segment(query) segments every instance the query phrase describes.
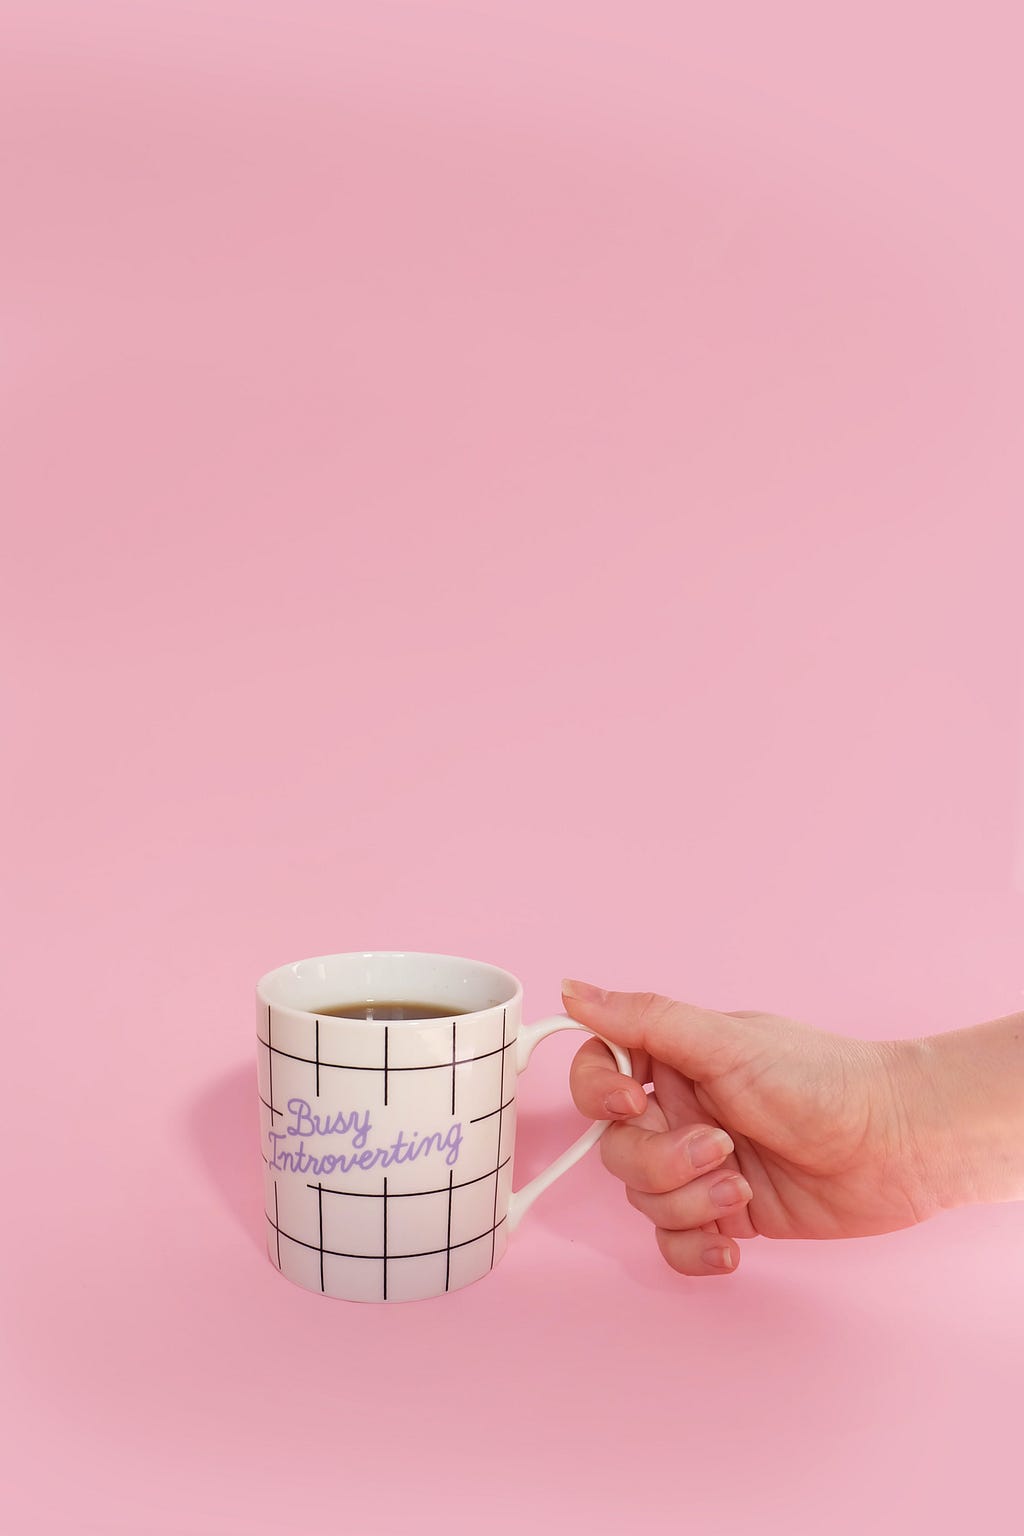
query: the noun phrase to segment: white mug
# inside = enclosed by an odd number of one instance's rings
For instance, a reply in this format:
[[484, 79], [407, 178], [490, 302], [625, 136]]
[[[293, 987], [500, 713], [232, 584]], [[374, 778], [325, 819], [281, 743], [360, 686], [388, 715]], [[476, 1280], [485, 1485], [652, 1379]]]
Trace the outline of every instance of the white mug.
[[[283, 1275], [306, 1289], [353, 1301], [409, 1301], [444, 1294], [483, 1278], [506, 1253], [508, 1238], [535, 1199], [595, 1144], [610, 1122], [595, 1122], [566, 1151], [520, 1190], [512, 1190], [518, 1077], [539, 1041], [555, 1031], [585, 1027], [563, 1014], [522, 1025], [522, 984], [511, 974], [488, 964], [446, 955], [385, 951], [330, 955], [293, 962], [263, 975], [257, 986], [258, 1072], [268, 1254]], [[435, 1004], [441, 1017], [387, 1021], [319, 1015], [316, 1009], [371, 1000]], [[621, 1071], [631, 1076], [631, 1060], [625, 1049], [606, 1041]]]

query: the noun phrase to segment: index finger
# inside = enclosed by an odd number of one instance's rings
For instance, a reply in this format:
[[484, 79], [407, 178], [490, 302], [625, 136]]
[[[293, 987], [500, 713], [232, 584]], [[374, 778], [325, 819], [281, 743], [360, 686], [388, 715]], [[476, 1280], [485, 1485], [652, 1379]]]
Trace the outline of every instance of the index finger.
[[[627, 1077], [619, 1071], [611, 1054], [601, 1040], [592, 1037], [584, 1043], [576, 1054], [570, 1069], [569, 1082], [571, 1095], [578, 1109], [591, 1119], [623, 1119], [639, 1115], [646, 1109], [647, 1098], [642, 1085], [650, 1069], [649, 1059], [645, 1053], [635, 1050], [632, 1054], [636, 1077]], [[646, 1076], [638, 1081], [641, 1071]]]

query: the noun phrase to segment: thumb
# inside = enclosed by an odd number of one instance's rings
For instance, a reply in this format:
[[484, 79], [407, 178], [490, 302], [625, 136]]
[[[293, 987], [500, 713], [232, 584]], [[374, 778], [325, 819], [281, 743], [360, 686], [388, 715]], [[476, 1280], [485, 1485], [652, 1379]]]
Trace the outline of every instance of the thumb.
[[741, 1061], [750, 1051], [750, 1032], [744, 1021], [731, 1015], [715, 1012], [653, 993], [609, 992], [582, 981], [566, 978], [562, 984], [562, 995], [566, 1013], [595, 1032], [629, 1049], [643, 1051], [694, 1079], [720, 1076]]

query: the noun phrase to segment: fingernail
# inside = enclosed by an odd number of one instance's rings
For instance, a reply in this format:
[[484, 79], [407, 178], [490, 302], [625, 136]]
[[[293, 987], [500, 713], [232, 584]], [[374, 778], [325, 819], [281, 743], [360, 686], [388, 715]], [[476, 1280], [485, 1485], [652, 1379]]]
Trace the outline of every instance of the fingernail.
[[561, 985], [563, 995], [577, 998], [584, 1001], [600, 1002], [606, 1000], [607, 993], [603, 990], [585, 982], [568, 978], [564, 978]]
[[734, 1145], [727, 1133], [720, 1129], [699, 1132], [686, 1144], [691, 1166], [697, 1169], [708, 1167], [719, 1162], [733, 1150]]
[[715, 1206], [726, 1208], [744, 1203], [752, 1198], [752, 1190], [746, 1179], [736, 1176], [716, 1182], [710, 1189], [710, 1199]]
[[614, 1090], [605, 1100], [604, 1107], [607, 1112], [612, 1115], [626, 1115], [633, 1116], [642, 1113], [641, 1108], [634, 1103], [633, 1095], [627, 1090]]
[[703, 1261], [710, 1266], [721, 1269], [731, 1270], [734, 1266], [731, 1247], [707, 1249], [702, 1255]]

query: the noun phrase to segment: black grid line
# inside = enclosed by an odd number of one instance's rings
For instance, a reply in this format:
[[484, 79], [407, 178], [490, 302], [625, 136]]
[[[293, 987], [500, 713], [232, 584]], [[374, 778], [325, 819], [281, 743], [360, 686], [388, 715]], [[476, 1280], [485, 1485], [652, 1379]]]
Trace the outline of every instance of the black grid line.
[[318, 1186], [318, 1200], [319, 1244], [320, 1284], [321, 1292], [325, 1292], [324, 1273], [323, 1217], [322, 1191]]
[[275, 1218], [274, 1225], [276, 1234], [277, 1246], [277, 1265], [280, 1271], [281, 1267], [280, 1240], [281, 1233], [279, 1221], [278, 1186], [276, 1178], [274, 1184], [275, 1210]]
[[[351, 1253], [325, 1248], [321, 1250], [325, 1256], [358, 1259], [392, 1264], [408, 1259], [436, 1256], [446, 1252], [446, 1245], [434, 1249], [405, 1254], [397, 1254], [386, 1252], [379, 1254]], [[314, 1252], [321, 1252], [320, 1246], [298, 1238], [286, 1231], [270, 1216], [269, 1212], [265, 1212], [265, 1218], [277, 1232], [279, 1237]], [[471, 1238], [450, 1245], [450, 1252], [469, 1246], [490, 1236], [507, 1221], [507, 1216], [502, 1216], [492, 1228], [488, 1228]]]
[[387, 1225], [388, 1179], [384, 1176], [383, 1206], [383, 1299], [387, 1301], [388, 1289], [388, 1260]]
[[389, 1050], [389, 1026], [385, 1023], [384, 1042], [384, 1063], [383, 1070], [384, 1074], [383, 1085], [383, 1095], [384, 1105], [387, 1106], [388, 1102], [388, 1082], [389, 1068], [388, 1064]]
[[267, 1004], [267, 1041], [263, 1042], [266, 1046], [268, 1053], [268, 1085], [269, 1101], [261, 1100], [271, 1113], [271, 1127], [274, 1115], [283, 1115], [283, 1111], [277, 1109], [274, 1104], [273, 1081], [273, 1055], [275, 1049], [272, 1044], [272, 1020], [271, 1005]]
[[508, 1101], [501, 1103], [499, 1107], [481, 1116], [472, 1118], [469, 1123], [472, 1124], [477, 1124], [482, 1122], [497, 1115], [499, 1116], [515, 1102], [515, 1094], [513, 1094]]
[[[490, 1268], [494, 1268], [496, 1240], [498, 1191], [500, 1175], [502, 1120], [503, 1111], [506, 1106], [502, 1103], [504, 1090], [504, 1076], [505, 1056], [503, 1048], [501, 1058], [501, 1075], [499, 1093], [498, 1130], [496, 1152], [496, 1166], [494, 1174], [495, 1181], [491, 1236], [492, 1240]], [[504, 1049], [506, 1026], [506, 1010], [503, 1008], [502, 1027], [502, 1045]]]
[[[348, 1071], [381, 1072], [385, 1070], [383, 1066], [346, 1064], [308, 1057], [285, 1051], [257, 1035], [257, 1043], [269, 1049], [276, 1055], [325, 1069]], [[453, 1063], [447, 1059], [443, 1061], [404, 1066], [388, 1065], [387, 1069], [389, 1076], [397, 1072], [418, 1072], [434, 1070], [451, 1071]], [[517, 1037], [513, 1037], [502, 1047], [465, 1058], [456, 1058], [455, 1066], [471, 1064], [505, 1052], [517, 1043]]]
[[452, 1027], [452, 1061], [451, 1065], [452, 1075], [452, 1092], [451, 1113], [454, 1119], [456, 1111], [456, 1068], [457, 1064], [456, 1055], [456, 1022], [453, 1018]]
[[453, 1170], [450, 1170], [448, 1196], [446, 1244], [446, 1266], [445, 1291], [448, 1292], [450, 1283], [452, 1206], [453, 1192]]
[[[496, 1170], [489, 1171], [457, 1185], [451, 1184], [437, 1188], [394, 1192], [388, 1195], [389, 1200], [408, 1198], [416, 1198], [427, 1195], [444, 1194], [451, 1188], [457, 1190], [470, 1187], [474, 1184], [493, 1177]], [[347, 1190], [324, 1186], [320, 1183], [314, 1184], [309, 1183], [306, 1187], [310, 1189], [320, 1189], [323, 1193], [339, 1195], [347, 1198], [372, 1199], [382, 1200], [384, 1196], [382, 1192]], [[510, 1154], [498, 1166], [497, 1172], [507, 1166], [512, 1160]], [[453, 1178], [453, 1169], [450, 1174], [450, 1182]]]
[[320, 1051], [319, 1044], [320, 1022], [319, 1018], [316, 1018], [315, 1023], [315, 1095], [318, 1099], [320, 1095]]

